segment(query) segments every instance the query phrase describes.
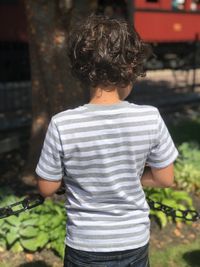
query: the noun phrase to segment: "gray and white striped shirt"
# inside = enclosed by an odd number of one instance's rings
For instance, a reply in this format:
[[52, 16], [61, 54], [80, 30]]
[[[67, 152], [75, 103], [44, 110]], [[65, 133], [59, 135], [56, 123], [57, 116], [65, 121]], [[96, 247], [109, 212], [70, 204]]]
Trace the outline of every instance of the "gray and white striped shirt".
[[65, 242], [68, 246], [79, 250], [100, 252], [119, 251], [137, 248], [146, 244], [149, 239], [149, 208], [140, 181], [145, 164], [157, 168], [162, 168], [167, 166], [175, 160], [178, 154], [170, 135], [156, 107], [132, 104], [125, 101], [110, 105], [103, 105], [89, 104], [73, 109], [62, 112], [52, 117], [46, 136], [40, 159], [35, 172], [41, 177], [50, 181], [64, 179], [66, 186], [67, 234]]

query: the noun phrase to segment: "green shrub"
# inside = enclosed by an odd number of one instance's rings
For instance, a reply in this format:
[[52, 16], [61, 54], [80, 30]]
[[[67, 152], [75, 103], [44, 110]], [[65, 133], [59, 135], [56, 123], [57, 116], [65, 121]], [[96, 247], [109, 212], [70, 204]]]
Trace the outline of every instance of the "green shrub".
[[[183, 210], [190, 209], [194, 209], [192, 199], [187, 192], [174, 190], [175, 189], [169, 188], [161, 189], [157, 188], [154, 188], [150, 189], [145, 189], [146, 194], [150, 199], [163, 204], [171, 207], [174, 209], [179, 209]], [[173, 218], [171, 216], [167, 216], [166, 214], [161, 211], [155, 210], [150, 210], [150, 215], [154, 217], [161, 227], [162, 228], [166, 226], [168, 222], [173, 222]], [[175, 218], [174, 221], [178, 222], [183, 220], [179, 218]]]
[[200, 193], [200, 150], [199, 146], [195, 143], [183, 143], [179, 148], [180, 155], [175, 165], [175, 177], [177, 184], [178, 188], [186, 190], [187, 192], [191, 192]]
[[[175, 164], [175, 179], [177, 186], [178, 191], [171, 188], [161, 189], [154, 188], [145, 190], [147, 196], [156, 201], [162, 203], [171, 207], [175, 209], [180, 209], [184, 210], [189, 208], [190, 209], [194, 209], [192, 202], [192, 198], [190, 197], [189, 193], [200, 193], [200, 151], [199, 147], [197, 143], [191, 143], [193, 142], [188, 143], [184, 142], [186, 143], [181, 144], [178, 148], [180, 154]], [[161, 211], [157, 211], [151, 210], [150, 214], [158, 221], [161, 227], [166, 227], [167, 223], [172, 221], [172, 219]], [[181, 221], [178, 218], [174, 221]]]
[[[20, 252], [24, 250], [32, 251], [33, 252], [45, 248], [52, 249], [57, 252], [58, 255], [62, 257], [64, 256], [64, 247], [65, 229], [66, 219], [65, 212], [64, 203], [60, 202], [54, 202], [48, 198], [44, 203], [44, 204], [33, 209], [25, 212], [20, 213], [18, 216], [11, 216], [0, 220], [0, 249], [10, 249], [15, 252]], [[1, 207], [21, 200], [14, 196], [10, 190], [5, 188], [0, 191], [1, 201]]]

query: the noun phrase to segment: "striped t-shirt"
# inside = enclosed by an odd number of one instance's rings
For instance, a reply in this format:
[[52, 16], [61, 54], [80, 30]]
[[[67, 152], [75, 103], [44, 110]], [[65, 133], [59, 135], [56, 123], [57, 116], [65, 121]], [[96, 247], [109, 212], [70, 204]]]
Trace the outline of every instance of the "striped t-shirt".
[[110, 105], [87, 104], [74, 109], [64, 111], [52, 117], [46, 136], [40, 159], [35, 172], [42, 178], [52, 181], [64, 179], [66, 190], [67, 232], [65, 243], [69, 246], [78, 250], [99, 252], [122, 251], [137, 248], [146, 244], [149, 239], [149, 207], [146, 201], [140, 179], [144, 170], [145, 164], [157, 168], [162, 168], [167, 166], [175, 160], [178, 154], [170, 135], [156, 107], [133, 104], [123, 101], [116, 104]]

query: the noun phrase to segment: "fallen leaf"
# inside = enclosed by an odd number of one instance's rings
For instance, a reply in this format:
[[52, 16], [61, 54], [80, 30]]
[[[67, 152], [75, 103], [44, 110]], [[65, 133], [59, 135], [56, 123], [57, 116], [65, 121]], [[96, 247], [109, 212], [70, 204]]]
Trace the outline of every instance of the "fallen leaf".
[[195, 237], [195, 234], [190, 234], [187, 236], [191, 239], [195, 239], [196, 235]]
[[181, 237], [182, 235], [179, 229], [177, 228], [173, 231], [174, 233], [177, 237]]
[[27, 253], [26, 255], [26, 259], [28, 262], [32, 262], [34, 257], [33, 254]]
[[182, 222], [178, 222], [177, 221], [176, 226], [178, 229], [182, 229], [183, 227], [183, 223]]

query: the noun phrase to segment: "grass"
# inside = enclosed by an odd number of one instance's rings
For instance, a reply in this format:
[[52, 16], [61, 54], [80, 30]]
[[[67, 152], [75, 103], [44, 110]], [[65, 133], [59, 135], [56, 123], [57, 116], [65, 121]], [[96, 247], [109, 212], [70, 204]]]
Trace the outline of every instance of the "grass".
[[162, 251], [160, 251], [157, 249], [151, 249], [150, 247], [150, 254], [151, 266], [154, 267], [199, 267], [200, 265], [200, 238], [197, 239], [197, 240], [193, 242], [188, 244], [184, 244], [177, 246], [171, 246], [167, 248]]
[[45, 262], [41, 261], [33, 261], [35, 262], [26, 263], [18, 265], [12, 265], [15, 263], [11, 263], [7, 264], [9, 263], [3, 264], [5, 263], [1, 264], [0, 262], [0, 267], [53, 267], [53, 265], [50, 265], [52, 266], [46, 264]]

